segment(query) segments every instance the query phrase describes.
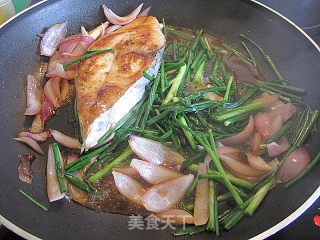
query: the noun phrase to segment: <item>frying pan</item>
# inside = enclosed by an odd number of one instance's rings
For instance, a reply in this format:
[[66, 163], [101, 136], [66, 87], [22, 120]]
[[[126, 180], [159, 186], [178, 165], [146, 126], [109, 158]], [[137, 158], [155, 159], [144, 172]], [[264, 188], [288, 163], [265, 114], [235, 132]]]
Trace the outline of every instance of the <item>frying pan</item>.
[[[45, 174], [46, 156], [36, 155], [36, 160], [33, 164], [34, 179], [31, 185], [20, 182], [17, 175], [18, 160], [17, 153], [33, 153], [29, 148], [11, 139], [24, 128], [30, 126], [32, 119], [24, 116], [26, 75], [31, 74], [40, 75], [43, 58], [39, 53], [39, 39], [36, 34], [43, 32], [46, 27], [56, 23], [69, 22], [69, 33], [77, 33], [81, 25], [90, 30], [105, 20], [100, 5], [105, 4], [121, 16], [129, 13], [140, 1], [77, 0], [53, 0], [43, 2], [35, 6], [9, 22], [0, 29], [0, 70], [1, 74], [0, 95], [0, 151], [1, 155], [0, 182], [0, 221], [8, 227], [26, 238], [61, 239], [168, 239], [171, 229], [156, 231], [128, 230], [128, 217], [124, 216], [104, 213], [97, 213], [75, 203], [64, 200], [48, 204], [47, 200]], [[273, 12], [253, 2], [228, 0], [170, 0], [144, 0], [145, 6], [152, 6], [151, 15], [161, 18], [165, 18], [167, 23], [174, 26], [181, 26], [193, 29], [203, 29], [218, 38], [231, 44], [240, 49], [238, 35], [243, 32], [256, 40], [273, 59], [283, 75], [291, 84], [309, 90], [305, 100], [312, 108], [320, 109], [320, 85], [319, 81], [320, 71], [319, 65], [320, 61], [319, 47], [304, 35], [302, 31]], [[229, 232], [222, 231], [220, 239], [246, 239], [256, 236], [280, 222], [295, 211], [309, 198], [309, 202], [299, 209], [303, 212], [319, 195], [320, 189], [316, 190], [319, 186], [320, 167], [318, 167], [300, 182], [288, 190], [278, 187], [272, 190], [253, 217], [244, 219]], [[58, 111], [57, 115], [50, 120], [47, 127], [57, 129], [69, 135], [73, 135], [72, 118], [72, 111], [66, 107]], [[29, 193], [40, 202], [49, 207], [49, 211], [45, 212], [31, 203], [16, 190], [21, 189]], [[315, 134], [310, 141], [310, 151], [313, 157], [320, 144], [320, 134]], [[273, 77], [261, 58], [257, 58], [267, 79]], [[192, 239], [212, 239], [212, 234], [206, 233], [189, 238]], [[285, 224], [278, 226], [276, 230], [267, 232], [264, 236], [268, 236], [292, 220], [286, 220]], [[43, 149], [47, 149], [48, 142], [42, 145]]]

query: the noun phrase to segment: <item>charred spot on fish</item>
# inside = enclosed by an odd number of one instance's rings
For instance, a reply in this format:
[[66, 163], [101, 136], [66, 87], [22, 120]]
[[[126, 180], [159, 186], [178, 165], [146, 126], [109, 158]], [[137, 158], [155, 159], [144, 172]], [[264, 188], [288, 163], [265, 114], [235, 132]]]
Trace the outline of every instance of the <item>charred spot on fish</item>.
[[117, 95], [118, 93], [121, 89], [120, 87], [113, 85], [106, 85], [102, 87], [101, 87], [99, 91], [98, 92], [97, 96], [101, 98], [107, 95]]
[[122, 43], [127, 46], [134, 44], [134, 42], [130, 39], [128, 40], [127, 40], [124, 42]]

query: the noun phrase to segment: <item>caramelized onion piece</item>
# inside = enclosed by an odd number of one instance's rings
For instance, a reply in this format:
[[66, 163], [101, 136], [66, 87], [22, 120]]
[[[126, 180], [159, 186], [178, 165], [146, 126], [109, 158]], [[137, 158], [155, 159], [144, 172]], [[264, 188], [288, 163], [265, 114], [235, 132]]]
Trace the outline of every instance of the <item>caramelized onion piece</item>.
[[223, 140], [220, 140], [221, 143], [226, 145], [237, 146], [244, 144], [250, 137], [253, 134], [254, 130], [254, 119], [252, 115], [251, 115], [249, 119], [248, 125], [245, 127], [243, 131], [242, 131], [238, 134], [237, 135], [222, 139]]
[[35, 160], [35, 156], [32, 154], [25, 155], [23, 154], [19, 154], [18, 157], [20, 157], [20, 162], [18, 168], [19, 179], [24, 182], [31, 184], [32, 183], [33, 173], [31, 167], [32, 162]]
[[278, 183], [284, 183], [289, 181], [293, 179], [297, 176], [309, 165], [310, 161], [310, 156], [309, 152], [305, 147], [301, 147], [296, 150], [289, 155], [286, 159], [281, 166], [276, 179]]
[[250, 153], [247, 153], [247, 159], [250, 166], [257, 170], [265, 171], [269, 171], [272, 170], [272, 167], [267, 164], [261, 157]]
[[163, 212], [157, 213], [154, 215], [158, 218], [163, 221], [167, 221], [172, 223], [183, 224], [194, 224], [194, 217], [188, 212], [184, 210], [180, 209], [171, 209]]
[[169, 169], [165, 167], [156, 165], [148, 162], [136, 159], [132, 159], [130, 166], [137, 170], [142, 178], [146, 181], [153, 185], [162, 182], [175, 178], [182, 176], [182, 174], [176, 171]]
[[81, 145], [78, 139], [70, 137], [56, 130], [54, 130], [50, 129], [50, 132], [54, 139], [61, 144], [66, 147], [76, 149], [80, 149], [81, 147]]
[[131, 177], [126, 175], [119, 172], [113, 171], [112, 173], [114, 177], [115, 185], [116, 183], [117, 188], [122, 195], [127, 198], [131, 201], [138, 205], [142, 205], [142, 203], [141, 199], [145, 192], [145, 188], [139, 183]]
[[42, 155], [44, 154], [43, 150], [41, 148], [38, 143], [34, 140], [28, 137], [17, 137], [19, 138], [14, 138], [14, 140], [19, 141], [25, 143], [35, 150], [37, 152]]
[[147, 210], [155, 212], [162, 212], [171, 208], [180, 202], [183, 198], [186, 192], [192, 183], [194, 178], [193, 174], [189, 174], [155, 185], [146, 191], [142, 198], [143, 204]]
[[[41, 115], [40, 114], [36, 114], [31, 126], [30, 131], [32, 133], [40, 133], [44, 131], [44, 127], [43, 122], [41, 118]], [[42, 108], [41, 109], [42, 111]]]
[[129, 144], [134, 153], [142, 159], [151, 163], [158, 165], [171, 164], [175, 163], [176, 164], [182, 164], [184, 160], [184, 157], [177, 152], [171, 148], [157, 141], [151, 140], [146, 138], [140, 137], [134, 135], [130, 135]]
[[[197, 226], [206, 224], [209, 218], [209, 183], [207, 178], [203, 179], [199, 179], [195, 191], [194, 213], [194, 224]], [[208, 173], [208, 165], [205, 163], [199, 163], [198, 174], [199, 175], [207, 175]]]
[[[59, 183], [57, 178], [55, 160], [54, 155], [52, 147], [52, 144], [50, 144], [48, 150], [47, 168], [46, 172], [47, 184], [47, 191], [49, 202], [52, 202], [60, 199], [64, 197], [65, 195], [65, 193], [62, 194], [61, 192]], [[62, 167], [63, 169], [63, 161], [61, 161]]]

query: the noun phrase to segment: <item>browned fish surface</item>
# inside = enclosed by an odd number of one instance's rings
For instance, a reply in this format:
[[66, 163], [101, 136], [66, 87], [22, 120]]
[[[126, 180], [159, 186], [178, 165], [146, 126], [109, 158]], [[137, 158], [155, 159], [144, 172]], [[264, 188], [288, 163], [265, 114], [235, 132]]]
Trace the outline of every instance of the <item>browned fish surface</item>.
[[[165, 39], [161, 31], [160, 25], [156, 18], [152, 17], [139, 17], [129, 24], [110, 34], [105, 36], [91, 45], [89, 50], [113, 49], [112, 52], [98, 54], [86, 59], [82, 61], [77, 71], [76, 78], [76, 90], [78, 109], [78, 114], [85, 146], [86, 144], [86, 139], [93, 130], [92, 123], [102, 114], [109, 110], [119, 99], [135, 82], [143, 77], [143, 72], [150, 68], [159, 50], [164, 47]], [[91, 142], [84, 148], [89, 148], [93, 146]]]

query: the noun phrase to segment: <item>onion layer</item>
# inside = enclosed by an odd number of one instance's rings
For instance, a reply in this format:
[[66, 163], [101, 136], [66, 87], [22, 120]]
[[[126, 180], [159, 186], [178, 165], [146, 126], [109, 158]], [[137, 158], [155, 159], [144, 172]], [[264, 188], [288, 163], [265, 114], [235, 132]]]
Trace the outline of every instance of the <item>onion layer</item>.
[[[52, 143], [51, 145], [50, 143], [48, 151], [47, 168], [46, 172], [47, 184], [47, 191], [49, 202], [52, 202], [60, 199], [64, 197], [65, 196], [64, 192], [62, 195], [60, 188], [60, 186], [57, 178], [55, 160], [54, 155], [52, 147]], [[63, 168], [63, 161], [61, 161], [62, 166]]]
[[142, 199], [143, 204], [147, 210], [155, 212], [162, 212], [171, 208], [180, 202], [193, 181], [194, 177], [191, 173], [190, 175], [186, 175], [155, 185], [147, 190]]
[[171, 148], [157, 141], [151, 140], [146, 138], [140, 137], [134, 135], [130, 135], [130, 139], [129, 142], [130, 146], [134, 153], [142, 159], [154, 164], [158, 165], [173, 164], [173, 163], [178, 164], [182, 164], [184, 160], [184, 157]]
[[272, 170], [272, 167], [267, 164], [261, 157], [250, 153], [247, 153], [247, 159], [250, 166], [257, 170], [265, 171], [269, 171]]
[[131, 201], [138, 205], [142, 205], [142, 203], [141, 199], [145, 192], [145, 190], [143, 186], [131, 177], [126, 175], [119, 172], [113, 171], [112, 173], [114, 177], [115, 185], [116, 183], [117, 188], [122, 195], [127, 198]]
[[31, 75], [28, 75], [27, 78], [27, 109], [26, 107], [25, 115], [35, 115], [40, 112], [42, 102], [41, 102], [43, 95], [43, 90], [41, 86], [40, 82], [38, 79]]
[[18, 133], [18, 137], [27, 137], [32, 139], [38, 142], [43, 142], [47, 140], [47, 139], [51, 137], [51, 135], [49, 131], [44, 131], [46, 132], [36, 133], [26, 132], [22, 132]]
[[266, 95], [265, 95], [252, 101], [252, 103], [259, 101], [264, 103], [263, 104], [265, 108], [268, 107], [272, 106], [273, 104], [279, 100], [280, 94], [275, 94], [269, 95], [270, 94]]
[[279, 144], [275, 142], [273, 142], [267, 145], [267, 148], [269, 156], [272, 157], [276, 156], [284, 152], [288, 149], [290, 145], [287, 136], [282, 136], [280, 140]]
[[41, 148], [38, 143], [34, 140], [28, 137], [17, 137], [19, 138], [14, 138], [14, 140], [19, 141], [25, 143], [35, 150], [37, 152], [42, 155], [44, 154], [43, 150]]
[[43, 37], [41, 41], [40, 47], [41, 51], [41, 55], [50, 56], [52, 56], [58, 46], [63, 40], [67, 31], [67, 22], [60, 24], [55, 24], [48, 28]]
[[128, 15], [124, 17], [121, 17], [112, 12], [111, 9], [107, 8], [104, 4], [103, 7], [102, 5], [104, 13], [109, 22], [110, 22], [113, 24], [121, 25], [125, 25], [129, 23], [135, 19], [141, 10], [141, 9], [143, 5], [144, 4], [140, 4], [133, 12]]
[[130, 166], [137, 170], [142, 178], [146, 181], [154, 185], [168, 180], [182, 176], [182, 174], [176, 171], [160, 166], [144, 161], [136, 159], [132, 159]]
[[81, 145], [78, 139], [73, 138], [66, 135], [56, 130], [54, 130], [50, 129], [50, 132], [54, 139], [61, 144], [66, 147], [76, 149], [80, 149], [81, 147]]
[[115, 171], [123, 174], [129, 176], [133, 177], [134, 176], [139, 175], [139, 173], [135, 168], [131, 167], [123, 167], [119, 168], [113, 168], [113, 171]]
[[254, 123], [256, 130], [256, 131], [260, 133], [264, 140], [268, 139], [271, 135], [271, 129], [272, 119], [270, 115], [265, 113], [259, 113], [254, 116]]
[[285, 104], [280, 106], [281, 107], [276, 108], [269, 113], [272, 118], [277, 117], [275, 116], [282, 115], [283, 117], [283, 121], [285, 122], [293, 116], [297, 109], [293, 104], [289, 103]]
[[284, 183], [289, 181], [293, 179], [297, 176], [309, 165], [310, 161], [310, 156], [309, 152], [305, 147], [301, 147], [296, 150], [289, 155], [286, 159], [281, 166], [276, 179], [278, 183]]
[[[201, 225], [203, 225], [207, 223], [209, 216], [209, 183], [207, 178], [205, 179], [199, 179], [195, 191], [194, 213], [194, 223], [196, 226]], [[204, 175], [208, 174], [208, 165], [205, 163], [199, 163], [198, 174], [199, 175], [204, 174]]]
[[237, 145], [241, 145], [245, 143], [253, 133], [254, 131], [254, 119], [252, 115], [251, 115], [249, 119], [248, 125], [245, 128], [245, 129], [238, 134], [234, 136], [233, 136], [220, 140], [220, 142], [226, 145], [233, 145], [231, 146]]

